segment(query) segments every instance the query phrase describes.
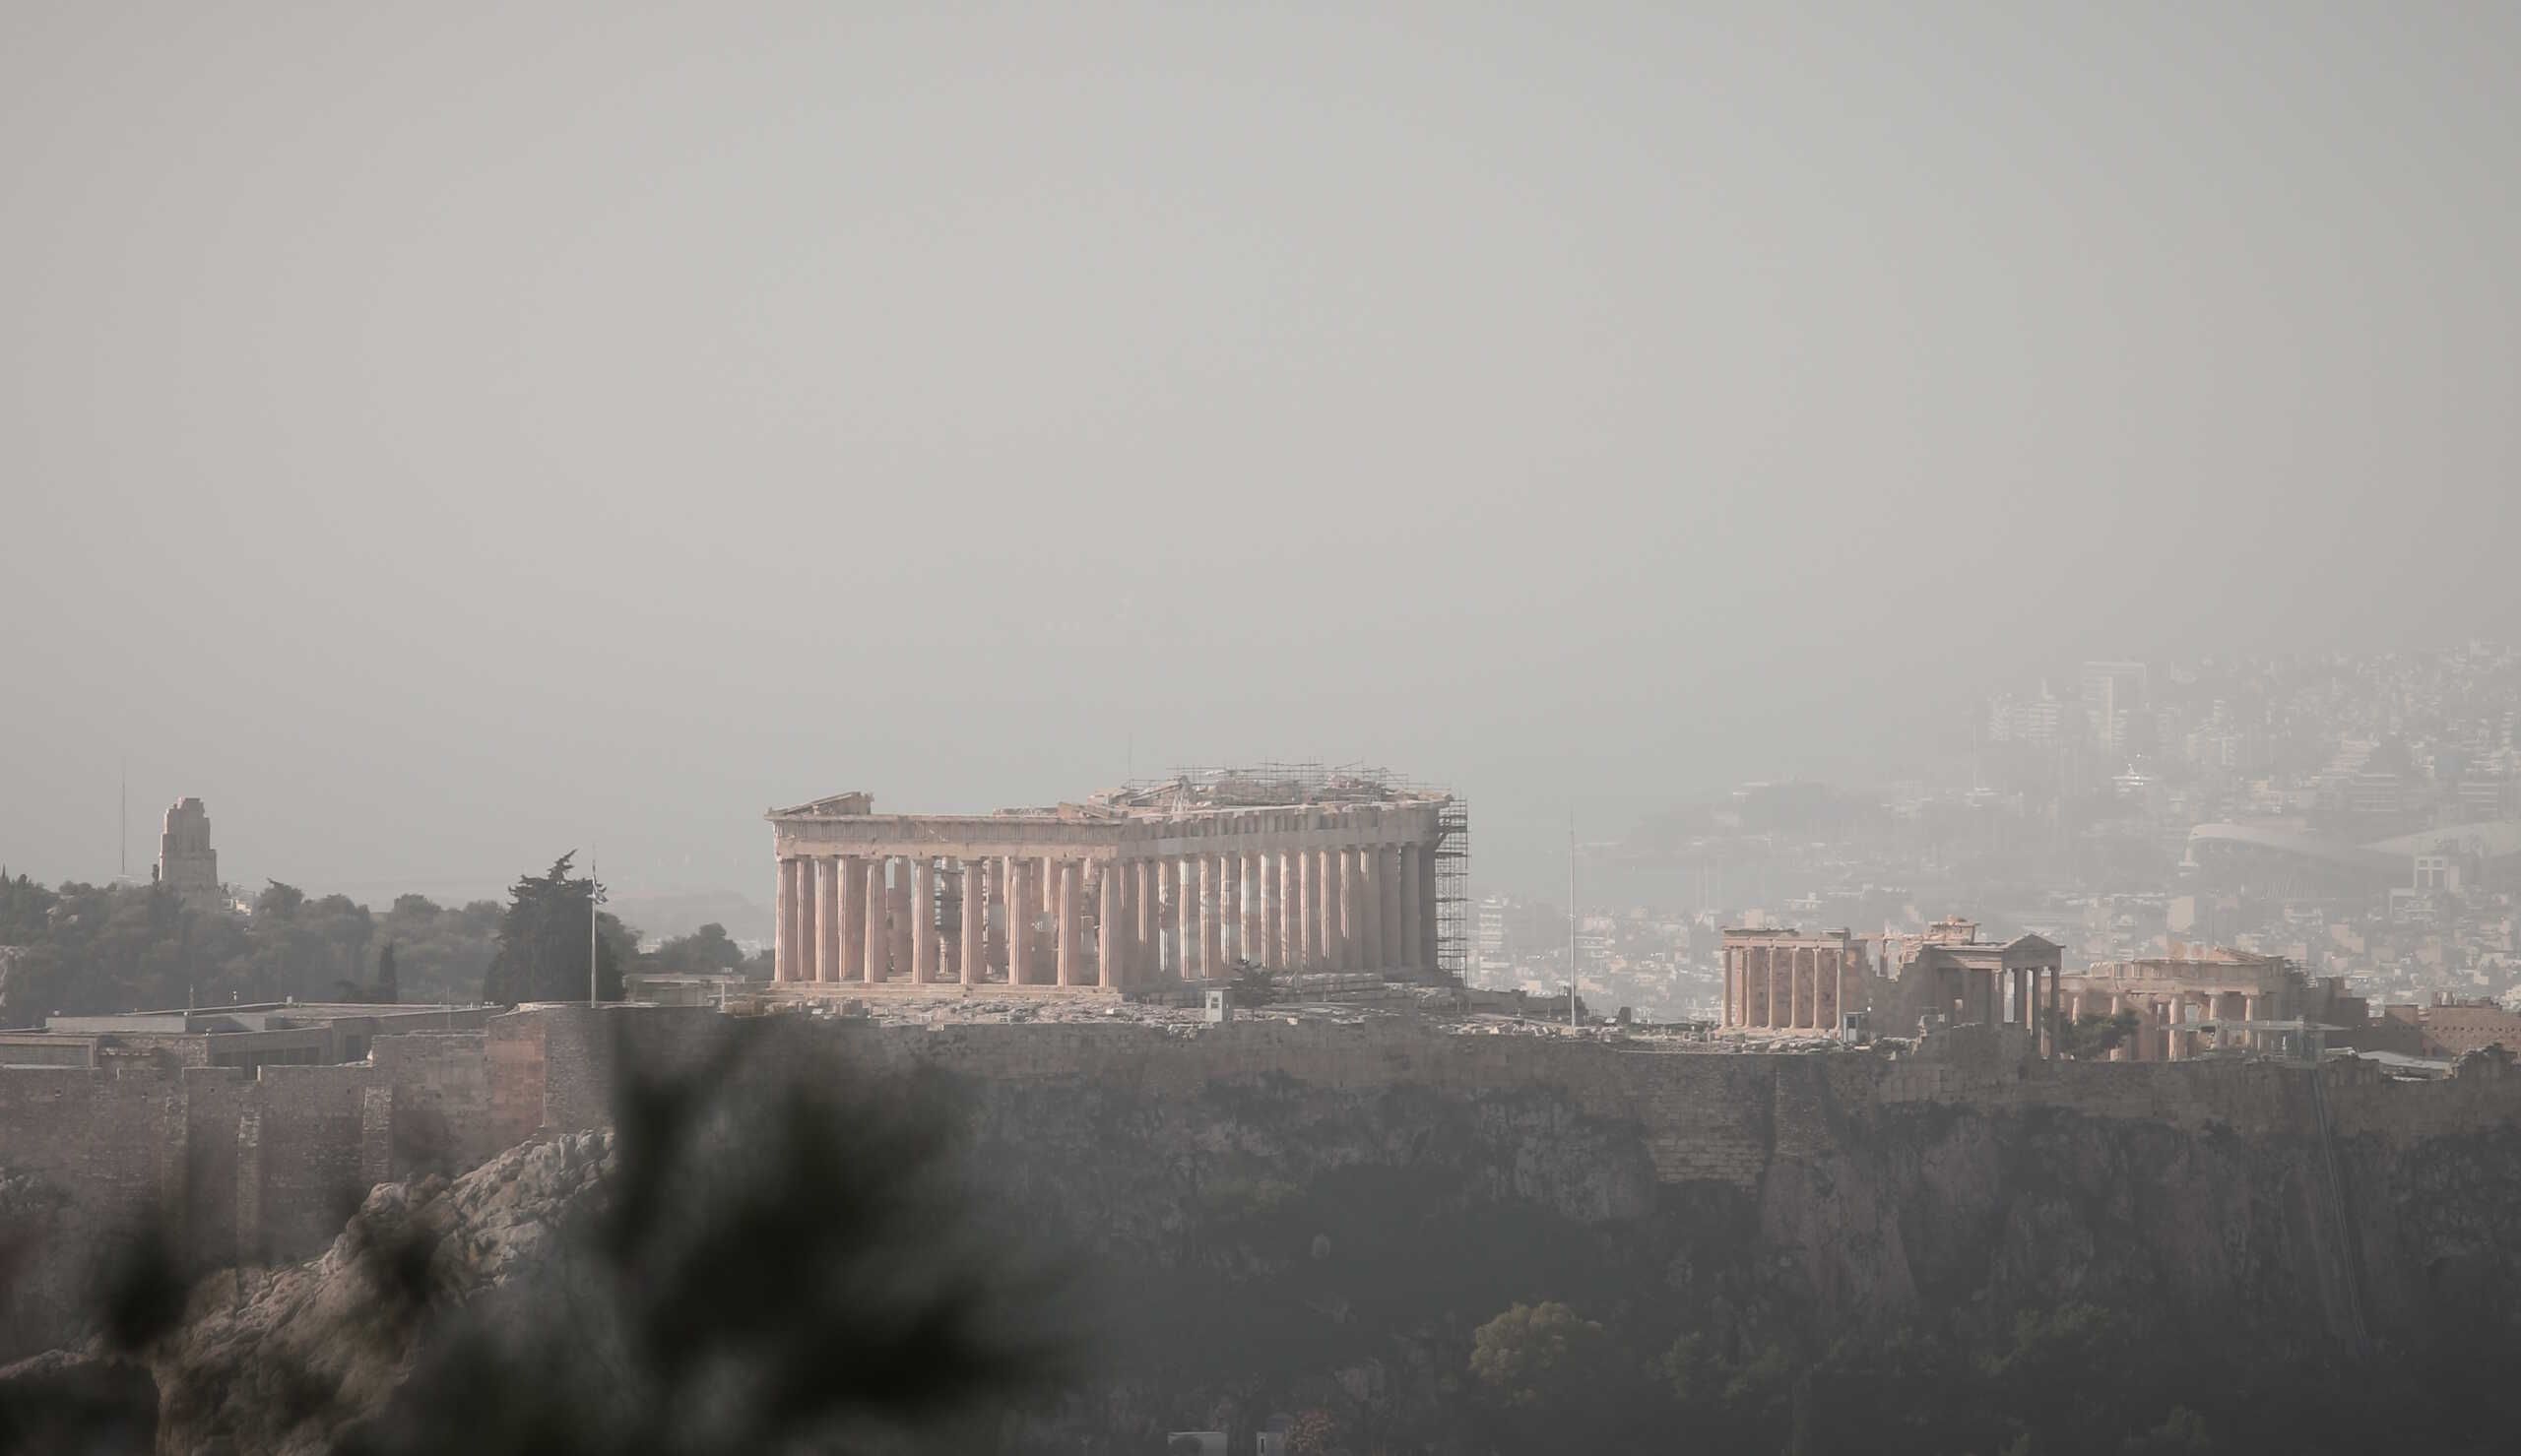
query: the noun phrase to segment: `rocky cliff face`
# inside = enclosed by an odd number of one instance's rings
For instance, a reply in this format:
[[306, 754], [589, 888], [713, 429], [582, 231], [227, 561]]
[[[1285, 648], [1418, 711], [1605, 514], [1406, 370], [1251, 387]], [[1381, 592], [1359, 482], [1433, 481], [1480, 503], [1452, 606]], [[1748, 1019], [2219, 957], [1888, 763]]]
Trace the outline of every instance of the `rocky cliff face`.
[[[2243, 1128], [2212, 1118], [2104, 1115], [2033, 1100], [1850, 1100], [1815, 1056], [1761, 1072], [1774, 1105], [1727, 1136], [1749, 1162], [1722, 1177], [1674, 1176], [1667, 1112], [1635, 1117], [1545, 1082], [1486, 1090], [1237, 1074], [1193, 1087], [1131, 1076], [1101, 1082], [967, 1079], [976, 1186], [1022, 1224], [1072, 1242], [1099, 1301], [1103, 1374], [1032, 1438], [1148, 1450], [1168, 1428], [1252, 1429], [1273, 1413], [1322, 1412], [1355, 1448], [1465, 1448], [1472, 1331], [1517, 1301], [1558, 1300], [1606, 1325], [1649, 1383], [1677, 1344], [1814, 1362], [1842, 1342], [1922, 1330], [1960, 1348], [2003, 1348], [2025, 1314], [2080, 1307], [2113, 1311], [2168, 1375], [2244, 1390], [2282, 1370], [2359, 1371], [2380, 1357], [2433, 1358], [2448, 1334], [2504, 1339], [2521, 1277], [2521, 1130], [2493, 1114], [2394, 1131], [2383, 1114]], [[361, 1337], [392, 1300], [482, 1301], [538, 1260], [601, 1183], [610, 1144], [593, 1132], [523, 1146], [461, 1179], [382, 1187], [323, 1258], [276, 1272], [222, 1276], [199, 1292], [190, 1322], [157, 1359], [164, 1451], [313, 1451], [385, 1395], [412, 1363], [410, 1341]], [[2464, 1097], [2521, 1100], [2493, 1062]], [[2318, 1099], [2306, 1072], [2269, 1095]]]
[[528, 1143], [450, 1182], [443, 1178], [380, 1185], [325, 1255], [299, 1265], [221, 1274], [197, 1287], [183, 1326], [153, 1352], [149, 1366], [161, 1393], [160, 1450], [184, 1454], [269, 1452], [281, 1456], [329, 1452], [349, 1424], [378, 1410], [411, 1367], [422, 1334], [448, 1312], [491, 1298], [513, 1279], [542, 1265], [610, 1166], [611, 1134], [590, 1131]]
[[1693, 1334], [1720, 1348], [1817, 1359], [1839, 1341], [1925, 1328], [1966, 1348], [2004, 1348], [2022, 1315], [2082, 1305], [2114, 1312], [2162, 1359], [2228, 1381], [2307, 1368], [2354, 1371], [2392, 1352], [2424, 1361], [2451, 1329], [2510, 1328], [2503, 1293], [2521, 1288], [2521, 1133], [2510, 1122], [2418, 1135], [2328, 1127], [2296, 1134], [2097, 1114], [2037, 1104], [1835, 1103], [1829, 1079], [1786, 1074], [1778, 1095], [1812, 1102], [1773, 1120], [1758, 1172], [1747, 1179], [1658, 1178], [1650, 1130], [1541, 1087], [1465, 1097], [1409, 1086], [1339, 1091], [1269, 1078], [1211, 1085], [1191, 1098], [983, 1086], [984, 1161], [1004, 1171], [1010, 1196], [1089, 1239], [1111, 1284], [1114, 1408], [1148, 1425], [1248, 1427], [1273, 1411], [1329, 1408], [1347, 1429], [1422, 1432], [1454, 1428], [1473, 1330], [1517, 1301], [1562, 1300], [1609, 1326], [1644, 1362]]

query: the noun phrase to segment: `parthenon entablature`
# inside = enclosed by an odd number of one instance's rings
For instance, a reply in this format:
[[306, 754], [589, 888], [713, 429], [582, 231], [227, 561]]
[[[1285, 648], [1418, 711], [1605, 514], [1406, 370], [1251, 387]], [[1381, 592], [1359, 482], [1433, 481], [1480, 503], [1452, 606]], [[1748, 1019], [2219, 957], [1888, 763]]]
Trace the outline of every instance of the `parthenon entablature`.
[[774, 976], [782, 990], [937, 984], [1116, 990], [1167, 981], [1220, 980], [1246, 967], [1272, 972], [1343, 972], [1413, 978], [1440, 974], [1437, 850], [1455, 802], [1443, 792], [1395, 787], [1377, 775], [1330, 778], [1193, 777], [1102, 793], [1085, 802], [977, 814], [880, 814], [867, 791], [843, 792], [767, 813], [778, 870]]

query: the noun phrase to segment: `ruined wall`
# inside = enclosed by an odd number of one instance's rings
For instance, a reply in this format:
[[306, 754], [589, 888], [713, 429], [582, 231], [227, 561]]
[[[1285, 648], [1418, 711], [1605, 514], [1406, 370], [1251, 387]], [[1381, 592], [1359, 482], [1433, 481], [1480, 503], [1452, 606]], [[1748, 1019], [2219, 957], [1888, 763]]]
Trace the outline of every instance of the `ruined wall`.
[[[1687, 1053], [1575, 1039], [1452, 1034], [1405, 1018], [1335, 1027], [1255, 1017], [1197, 1030], [1127, 1024], [831, 1025], [781, 1045], [880, 1067], [927, 1063], [968, 1080], [1002, 1131], [1037, 1126], [1055, 1145], [1107, 1111], [1112, 1126], [1161, 1126], [1196, 1167], [1204, 1119], [1232, 1121], [1246, 1103], [1313, 1122], [1279, 1154], [1286, 1168], [1332, 1168], [1303, 1145], [1345, 1146], [1358, 1165], [1392, 1157], [1389, 1143], [1451, 1127], [1465, 1165], [1501, 1159], [1495, 1178], [1578, 1219], [1631, 1217], [1676, 1190], [1715, 1189], [1763, 1208], [1803, 1246], [1814, 1299], [1891, 1298], [1909, 1286], [1906, 1254], [1859, 1260], [1833, 1245], [1914, 1248], [1927, 1268], [1959, 1258], [1941, 1239], [2008, 1236], [2000, 1130], [2064, 1115], [2170, 1156], [2224, 1138], [2252, 1144], [2199, 1205], [2165, 1202], [2162, 1218], [2225, 1223], [2236, 1248], [2355, 1244], [2384, 1266], [2426, 1239], [2397, 1193], [2437, 1144], [2521, 1127], [2521, 1081], [2497, 1055], [2475, 1056], [2447, 1083], [2395, 1084], [2360, 1061], [2308, 1070], [2264, 1062], [2047, 1063], [2030, 1057], [2027, 1038], [2006, 1028], [1955, 1028], [1914, 1055]], [[485, 1031], [377, 1038], [369, 1063], [312, 1067], [0, 1070], [0, 1213], [78, 1243], [146, 1212], [167, 1220], [193, 1256], [207, 1263], [301, 1258], [325, 1245], [356, 1199], [377, 1180], [467, 1169], [538, 1132], [599, 1126], [616, 1060], [657, 1068], [707, 1049], [743, 1025], [703, 1009], [545, 1007], [495, 1018]], [[2343, 1324], [2387, 1304], [2386, 1295], [2361, 1293], [2327, 1260], [2321, 1317]], [[2099, 1166], [2059, 1175], [2083, 1199], [2125, 1177]], [[1144, 1178], [1146, 1196], [1188, 1196], [1154, 1172], [1106, 1169], [1112, 1179]], [[1047, 1200], [1098, 1199], [1043, 1169]], [[0, 1327], [0, 1357], [41, 1347]], [[1907, 1205], [1907, 1229], [1880, 1210]]]

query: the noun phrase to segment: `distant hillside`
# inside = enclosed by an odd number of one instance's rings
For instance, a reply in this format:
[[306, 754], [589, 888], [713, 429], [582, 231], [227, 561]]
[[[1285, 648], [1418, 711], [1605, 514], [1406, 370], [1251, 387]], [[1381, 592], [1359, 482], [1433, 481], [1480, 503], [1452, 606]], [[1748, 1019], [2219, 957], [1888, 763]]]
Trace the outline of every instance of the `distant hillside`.
[[728, 890], [670, 890], [666, 891], [609, 891], [608, 908], [649, 939], [665, 939], [689, 934], [705, 923], [718, 922], [734, 940], [765, 942], [774, 934], [771, 908]]

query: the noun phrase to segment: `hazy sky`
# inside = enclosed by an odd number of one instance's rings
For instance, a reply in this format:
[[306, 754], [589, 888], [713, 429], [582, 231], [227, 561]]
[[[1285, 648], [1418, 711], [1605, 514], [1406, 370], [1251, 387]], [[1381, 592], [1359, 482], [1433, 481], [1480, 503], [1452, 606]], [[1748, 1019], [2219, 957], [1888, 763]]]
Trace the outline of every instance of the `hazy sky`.
[[1266, 755], [1382, 762], [1468, 793], [1483, 867], [1541, 865], [1572, 805], [1605, 833], [1668, 801], [1754, 776], [1860, 774], [1900, 759], [2006, 673], [2080, 657], [2446, 642], [2521, 631], [2521, 8], [2494, 5], [1848, 6], [786, 6], [111, 4], [10, 0], [0, 29], [0, 858], [46, 879], [113, 872], [117, 764], [128, 757], [137, 866], [174, 795], [206, 797], [227, 874], [318, 884], [500, 879], [594, 838], [624, 887], [770, 886], [764, 807], [860, 787], [887, 807], [947, 811], [1075, 797], [1136, 769]]

